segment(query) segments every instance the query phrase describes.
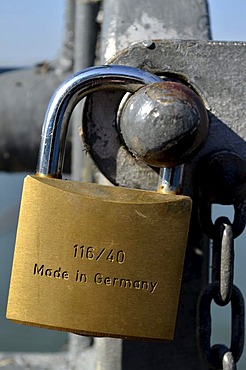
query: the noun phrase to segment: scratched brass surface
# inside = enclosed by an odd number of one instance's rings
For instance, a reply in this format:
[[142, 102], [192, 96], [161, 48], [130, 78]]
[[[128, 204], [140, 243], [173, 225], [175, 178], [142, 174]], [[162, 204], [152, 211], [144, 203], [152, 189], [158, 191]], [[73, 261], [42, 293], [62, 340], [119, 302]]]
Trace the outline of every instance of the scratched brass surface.
[[20, 323], [60, 330], [75, 332], [87, 335], [158, 340], [171, 340], [174, 334], [175, 324], [190, 215], [191, 203], [190, 199], [184, 196], [164, 195], [148, 191], [112, 187], [68, 181], [27, 176], [24, 184], [7, 310], [7, 318]]

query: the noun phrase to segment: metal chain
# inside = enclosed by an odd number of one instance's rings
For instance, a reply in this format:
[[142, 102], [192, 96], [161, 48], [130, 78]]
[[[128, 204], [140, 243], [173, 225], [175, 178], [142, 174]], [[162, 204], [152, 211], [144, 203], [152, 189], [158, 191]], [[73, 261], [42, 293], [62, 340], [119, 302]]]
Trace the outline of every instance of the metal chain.
[[[212, 222], [211, 215], [212, 204], [203, 201], [200, 205], [200, 215], [199, 213], [200, 222], [205, 233], [210, 239], [214, 239], [216, 231], [216, 228], [214, 223]], [[234, 239], [235, 239], [244, 231], [246, 219], [246, 200], [236, 203], [233, 204], [234, 208], [234, 219], [232, 224], [233, 234]]]
[[231, 298], [233, 281], [234, 275], [234, 241], [233, 234], [232, 225], [230, 221], [227, 217], [221, 217], [216, 220], [214, 227], [215, 227], [215, 235], [213, 241], [213, 249], [212, 278], [212, 282], [219, 281], [219, 288], [218, 295], [214, 299], [216, 304], [222, 306], [226, 305], [230, 302]]
[[[212, 274], [212, 282], [201, 292], [198, 303], [197, 318], [197, 335], [198, 345], [203, 359], [209, 369], [236, 370], [236, 364], [240, 358], [243, 351], [244, 343], [244, 318], [245, 314], [244, 305], [244, 301], [241, 291], [233, 284], [234, 270], [234, 240], [244, 229], [243, 221], [245, 218], [245, 208], [244, 204], [235, 208], [235, 217], [233, 225], [227, 217], [221, 217], [216, 220], [215, 224], [212, 223], [211, 216], [211, 205], [203, 205], [202, 210], [206, 211], [201, 219], [202, 226], [204, 227], [209, 237], [213, 239]], [[222, 344], [218, 344], [211, 346], [212, 320], [211, 315], [211, 305], [212, 299], [218, 306], [224, 306], [231, 303], [231, 341], [230, 348]]]

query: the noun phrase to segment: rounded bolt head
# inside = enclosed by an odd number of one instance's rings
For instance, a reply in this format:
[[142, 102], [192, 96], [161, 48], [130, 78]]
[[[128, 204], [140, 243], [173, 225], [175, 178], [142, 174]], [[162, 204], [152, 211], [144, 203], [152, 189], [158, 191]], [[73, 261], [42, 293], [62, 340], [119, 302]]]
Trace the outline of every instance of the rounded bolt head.
[[190, 159], [206, 139], [208, 128], [208, 120], [207, 113], [202, 101], [196, 93], [184, 84], [179, 82], [165, 81], [148, 85], [140, 89], [128, 99], [123, 108], [119, 118], [119, 123], [121, 135], [125, 144], [131, 153], [137, 158], [144, 161], [148, 164], [155, 167], [172, 167], [183, 163]]

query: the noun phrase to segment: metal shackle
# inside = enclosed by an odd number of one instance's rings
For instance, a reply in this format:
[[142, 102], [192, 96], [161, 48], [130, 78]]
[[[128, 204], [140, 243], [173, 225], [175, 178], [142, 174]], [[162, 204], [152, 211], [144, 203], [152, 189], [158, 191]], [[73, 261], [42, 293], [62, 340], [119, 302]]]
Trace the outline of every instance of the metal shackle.
[[73, 110], [79, 101], [91, 93], [97, 91], [112, 88], [119, 90], [123, 90], [127, 92], [134, 92], [143, 86], [153, 83], [162, 81], [161, 78], [143, 70], [127, 66], [113, 65], [102, 66], [87, 68], [73, 75], [63, 82], [57, 89], [53, 95], [48, 106], [42, 130], [41, 141], [36, 175], [57, 178], [61, 178], [68, 125]]

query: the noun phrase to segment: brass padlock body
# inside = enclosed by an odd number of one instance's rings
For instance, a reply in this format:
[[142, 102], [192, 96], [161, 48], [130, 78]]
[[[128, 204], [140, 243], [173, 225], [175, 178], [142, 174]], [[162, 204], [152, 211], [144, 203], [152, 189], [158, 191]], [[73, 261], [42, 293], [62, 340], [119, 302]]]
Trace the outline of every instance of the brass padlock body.
[[173, 340], [187, 238], [191, 207], [191, 199], [185, 196], [165, 195], [149, 191], [113, 187], [33, 176], [26, 176], [24, 183], [7, 311], [7, 318], [19, 323], [95, 336], [108, 336], [126, 338], [138, 338], [154, 340]]

